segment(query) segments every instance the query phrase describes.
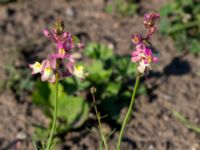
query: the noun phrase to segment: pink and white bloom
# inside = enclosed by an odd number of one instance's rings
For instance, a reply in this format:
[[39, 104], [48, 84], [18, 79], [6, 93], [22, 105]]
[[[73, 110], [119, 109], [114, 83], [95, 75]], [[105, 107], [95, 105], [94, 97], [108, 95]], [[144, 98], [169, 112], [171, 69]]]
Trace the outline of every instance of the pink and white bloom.
[[29, 65], [32, 70], [32, 74], [40, 73], [42, 81], [47, 81], [51, 83], [54, 83], [58, 78], [61, 79], [65, 77], [71, 76], [73, 75], [79, 78], [83, 79], [85, 78], [85, 74], [84, 69], [82, 66], [76, 66], [75, 64], [75, 60], [72, 56], [71, 52], [72, 50], [75, 46], [78, 48], [83, 48], [84, 44], [79, 42], [76, 46], [74, 40], [71, 34], [63, 31], [64, 27], [63, 21], [59, 20], [56, 24], [55, 29], [51, 30], [52, 31], [45, 29], [43, 30], [43, 34], [53, 42], [54, 42], [56, 46], [56, 50], [54, 53], [47, 55], [47, 59], [43, 60], [41, 64], [39, 62]]
[[146, 47], [143, 45], [138, 45], [136, 49], [136, 51], [132, 52], [132, 54], [131, 61], [135, 63], [138, 63], [138, 71], [142, 74], [143, 74], [149, 71], [150, 69], [151, 71], [151, 65], [152, 63], [156, 63], [158, 62], [158, 58], [154, 56], [153, 57], [152, 50], [150, 48]]
[[41, 77], [42, 81], [49, 81], [51, 83], [55, 83], [56, 79], [56, 76], [53, 69], [49, 67], [48, 67], [44, 68], [44, 69], [42, 73], [42, 76]]
[[144, 15], [144, 24], [146, 29], [148, 30], [145, 38], [144, 39], [141, 35], [137, 34], [132, 35], [132, 42], [136, 45], [136, 49], [131, 55], [131, 61], [135, 63], [138, 63], [138, 71], [140, 74], [144, 74], [151, 70], [152, 63], [157, 63], [158, 61], [158, 59], [155, 55], [154, 57], [152, 51], [149, 47], [149, 41], [148, 41], [152, 35], [156, 32], [156, 28], [155, 25], [156, 21], [160, 18], [160, 15], [156, 13], [150, 13]]

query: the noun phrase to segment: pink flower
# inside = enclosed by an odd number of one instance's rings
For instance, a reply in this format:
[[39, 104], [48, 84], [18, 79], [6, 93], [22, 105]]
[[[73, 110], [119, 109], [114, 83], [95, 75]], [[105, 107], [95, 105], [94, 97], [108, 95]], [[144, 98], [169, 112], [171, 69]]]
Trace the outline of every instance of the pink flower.
[[41, 77], [42, 81], [49, 81], [50, 83], [54, 83], [56, 78], [55, 79], [55, 74], [54, 72], [56, 71], [54, 71], [56, 67], [55, 60], [54, 60], [50, 58], [48, 59], [46, 59], [42, 61], [42, 64], [38, 63], [40, 62], [35, 62], [34, 64], [30, 64], [29, 66], [32, 70], [33, 68], [32, 74], [40, 73], [42, 75]]
[[50, 31], [46, 29], [45, 28], [43, 32], [44, 34], [44, 35], [55, 43], [57, 49], [56, 54], [57, 52], [57, 58], [63, 59], [64, 58], [66, 53], [68, 53], [75, 47], [75, 43], [73, 41], [72, 35], [70, 33], [66, 32], [62, 32], [61, 34], [57, 34], [55, 31], [55, 30]]
[[143, 45], [138, 45], [136, 49], [136, 51], [132, 52], [132, 54], [131, 61], [135, 63], [136, 63], [140, 64], [138, 66], [138, 71], [142, 74], [146, 73], [149, 70], [151, 70], [151, 65], [152, 63], [156, 63], [158, 62], [158, 58], [154, 56], [153, 57], [152, 50], [150, 48], [146, 47]]
[[154, 27], [150, 27], [147, 34], [148, 37], [152, 36], [156, 31], [156, 27], [152, 26]]
[[46, 29], [43, 30], [43, 34], [54, 43], [55, 43], [56, 47], [56, 51], [53, 53], [48, 55], [47, 58], [42, 61], [42, 63], [36, 62], [34, 64], [30, 64], [29, 66], [32, 70], [32, 74], [40, 73], [42, 81], [47, 81], [51, 83], [54, 83], [58, 78], [61, 79], [65, 77], [71, 76], [73, 75], [79, 78], [83, 79], [85, 76], [84, 68], [81, 66], [77, 66], [76, 67], [74, 58], [73, 58], [71, 53], [73, 48], [76, 46], [78, 48], [83, 48], [85, 44], [81, 43], [78, 43], [77, 46], [75, 45], [74, 40], [74, 39], [70, 33], [62, 31], [64, 30], [64, 25], [62, 20], [59, 20], [56, 24], [55, 28], [51, 31]]
[[139, 34], [133, 34], [132, 37], [132, 39], [131, 39], [134, 44], [138, 44], [142, 42], [142, 36]]
[[135, 45], [136, 43], [136, 49], [131, 55], [131, 61], [135, 63], [138, 63], [138, 72], [142, 74], [144, 74], [150, 70], [151, 70], [151, 67], [152, 63], [156, 63], [158, 62], [158, 58], [154, 56], [153, 57], [152, 50], [148, 47], [149, 45], [149, 41], [148, 41], [153, 34], [155, 33], [156, 29], [156, 27], [154, 26], [157, 20], [159, 19], [160, 15], [156, 13], [150, 13], [144, 15], [144, 24], [146, 28], [148, 31], [146, 37], [144, 38], [140, 35], [136, 34], [132, 35], [132, 41]]
[[49, 81], [50, 83], [54, 83], [56, 78], [55, 72], [56, 70], [56, 57], [55, 59], [54, 55], [50, 54], [51, 55], [48, 55], [47, 59], [43, 60], [41, 66], [41, 71], [40, 69], [41, 77], [42, 81]]

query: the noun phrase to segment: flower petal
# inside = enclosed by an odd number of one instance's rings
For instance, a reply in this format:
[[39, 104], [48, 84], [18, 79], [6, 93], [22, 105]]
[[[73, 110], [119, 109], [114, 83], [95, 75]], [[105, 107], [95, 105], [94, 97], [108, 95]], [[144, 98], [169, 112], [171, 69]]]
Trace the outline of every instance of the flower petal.
[[29, 64], [29, 66], [32, 70], [33, 68], [32, 73], [32, 74], [36, 74], [41, 72], [42, 68], [42, 65], [38, 62], [33, 63], [35, 64]]
[[153, 62], [156, 63], [158, 63], [158, 57], [153, 56], [155, 57], [153, 57]]
[[140, 59], [139, 57], [138, 57], [131, 57], [131, 61], [135, 63], [141, 60]]
[[48, 80], [50, 83], [55, 83], [56, 79], [56, 75], [54, 73], [53, 76], [52, 74]]
[[74, 69], [74, 73], [73, 74], [77, 77], [81, 79], [84, 79], [85, 77], [84, 67], [82, 66], [78, 66], [76, 67], [75, 65]]
[[42, 81], [45, 81], [50, 79], [53, 74], [53, 70], [49, 67], [47, 69], [46, 67], [42, 73], [42, 78], [41, 76]]

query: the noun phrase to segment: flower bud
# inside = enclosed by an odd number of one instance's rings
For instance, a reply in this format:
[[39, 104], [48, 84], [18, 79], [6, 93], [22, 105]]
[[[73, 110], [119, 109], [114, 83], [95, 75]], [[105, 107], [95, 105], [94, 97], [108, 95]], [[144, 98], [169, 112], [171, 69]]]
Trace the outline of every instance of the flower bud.
[[137, 34], [133, 34], [132, 37], [132, 39], [131, 39], [133, 43], [137, 45], [138, 44], [142, 42], [142, 38], [141, 35]]
[[145, 14], [144, 17], [144, 24], [147, 29], [153, 26], [154, 26], [155, 22], [160, 18], [160, 15], [157, 13], [148, 13], [150, 14]]

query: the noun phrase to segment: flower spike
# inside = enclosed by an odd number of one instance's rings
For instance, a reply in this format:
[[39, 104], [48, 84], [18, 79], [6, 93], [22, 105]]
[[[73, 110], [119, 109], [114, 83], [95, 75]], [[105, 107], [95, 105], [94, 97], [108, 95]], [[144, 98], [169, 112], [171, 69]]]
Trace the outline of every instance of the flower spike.
[[[56, 49], [54, 53], [48, 55], [47, 57], [48, 58], [43, 60], [41, 64], [38, 62], [33, 63], [35, 64], [30, 64], [29, 66], [32, 70], [32, 74], [40, 73], [42, 81], [48, 81], [51, 83], [55, 83], [56, 79], [56, 74], [58, 74], [59, 79], [73, 75], [79, 78], [84, 79], [85, 75], [84, 68], [81, 66], [75, 66], [75, 60], [72, 56], [72, 49], [76, 47], [77, 48], [83, 48], [85, 44], [81, 43], [77, 43], [77, 47], [73, 39], [73, 37], [69, 32], [65, 32], [64, 29], [64, 24], [63, 22], [60, 18], [55, 24], [55, 26], [53, 30], [44, 29], [43, 32], [44, 36], [51, 40], [54, 44], [55, 42]], [[65, 65], [66, 63], [67, 61], [67, 65]]]
[[148, 41], [147, 40], [151, 39], [150, 38], [155, 32], [156, 31], [155, 22], [159, 19], [160, 15], [156, 13], [148, 13], [150, 14], [145, 14], [144, 19], [144, 23], [145, 27], [147, 30], [147, 34], [145, 38], [142, 38], [142, 36], [138, 34], [133, 34], [132, 37], [132, 42], [136, 45], [136, 49], [131, 55], [131, 61], [135, 63], [138, 63], [138, 72], [141, 74], [145, 74], [150, 70], [151, 70], [152, 63], [157, 63], [158, 61], [158, 57], [154, 56], [151, 49], [148, 45]]

